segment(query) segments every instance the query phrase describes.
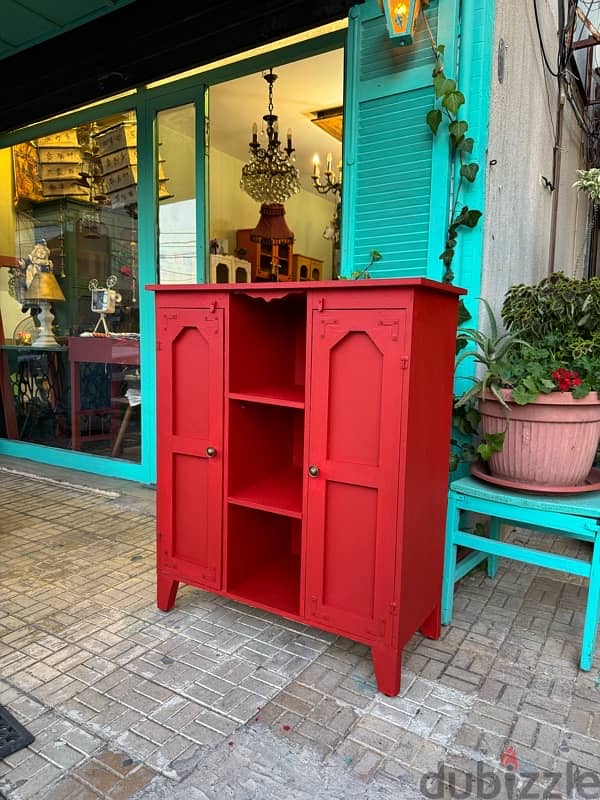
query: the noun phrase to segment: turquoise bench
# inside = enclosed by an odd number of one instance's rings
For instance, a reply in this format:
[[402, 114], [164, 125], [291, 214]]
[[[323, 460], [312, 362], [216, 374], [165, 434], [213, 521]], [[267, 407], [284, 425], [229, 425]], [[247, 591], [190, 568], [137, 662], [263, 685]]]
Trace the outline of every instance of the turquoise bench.
[[[487, 560], [487, 574], [495, 578], [498, 556], [584, 577], [589, 579], [588, 592], [583, 631], [580, 665], [581, 670], [591, 670], [599, 615], [600, 589], [600, 491], [586, 493], [543, 495], [503, 489], [468, 476], [450, 483], [447, 516], [441, 620], [444, 625], [451, 623], [455, 583], [483, 561]], [[504, 523], [550, 534], [565, 536], [592, 543], [590, 561], [560, 555], [502, 541], [500, 526]], [[488, 517], [488, 536], [477, 535], [460, 528], [466, 511]], [[473, 551], [457, 562], [457, 549], [460, 545]]]

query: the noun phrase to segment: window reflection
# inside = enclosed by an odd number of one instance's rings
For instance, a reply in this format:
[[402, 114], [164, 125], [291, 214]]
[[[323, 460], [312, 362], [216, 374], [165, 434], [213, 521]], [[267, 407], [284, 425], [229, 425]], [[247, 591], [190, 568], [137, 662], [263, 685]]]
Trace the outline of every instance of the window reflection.
[[195, 133], [195, 110], [192, 104], [161, 111], [157, 116], [157, 128], [159, 144], [159, 176], [165, 164], [169, 164], [168, 177], [168, 187], [169, 197], [159, 198], [158, 220], [159, 224], [158, 248], [159, 252], [159, 283], [196, 283], [196, 240]]
[[0, 184], [3, 196], [14, 200], [0, 206], [0, 356], [6, 378], [1, 388], [3, 435], [12, 439], [138, 461], [141, 453], [139, 339], [139, 297], [137, 243], [137, 127], [134, 113], [125, 113], [93, 121], [15, 145], [0, 152]]

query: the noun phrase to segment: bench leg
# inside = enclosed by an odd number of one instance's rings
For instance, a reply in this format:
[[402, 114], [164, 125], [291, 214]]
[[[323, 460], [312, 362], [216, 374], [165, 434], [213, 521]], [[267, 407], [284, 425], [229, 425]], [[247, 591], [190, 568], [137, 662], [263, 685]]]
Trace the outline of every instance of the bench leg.
[[454, 543], [454, 533], [458, 529], [460, 514], [454, 494], [450, 491], [448, 499], [445, 539], [444, 566], [442, 590], [441, 623], [445, 625], [449, 624], [452, 618], [457, 552], [457, 547]]
[[[500, 540], [501, 536], [501, 520], [495, 517], [489, 519], [489, 539]], [[489, 554], [487, 558], [487, 573], [490, 578], [495, 578], [496, 576], [498, 560], [498, 556]]]
[[598, 622], [600, 598], [600, 533], [597, 533], [594, 543], [591, 565], [591, 570], [588, 591], [583, 633], [580, 666], [582, 670], [589, 671], [592, 666]]

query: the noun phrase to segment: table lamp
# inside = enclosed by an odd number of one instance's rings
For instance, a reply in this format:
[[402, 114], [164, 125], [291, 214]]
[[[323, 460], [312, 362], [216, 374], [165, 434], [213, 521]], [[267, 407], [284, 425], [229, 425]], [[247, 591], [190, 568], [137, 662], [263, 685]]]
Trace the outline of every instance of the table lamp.
[[47, 271], [40, 271], [35, 274], [27, 290], [26, 301], [29, 306], [39, 306], [41, 310], [38, 316], [40, 327], [38, 335], [33, 344], [36, 348], [57, 347], [58, 343], [55, 338], [52, 331], [52, 324], [55, 318], [51, 310], [51, 302], [65, 301], [65, 297], [53, 272]]

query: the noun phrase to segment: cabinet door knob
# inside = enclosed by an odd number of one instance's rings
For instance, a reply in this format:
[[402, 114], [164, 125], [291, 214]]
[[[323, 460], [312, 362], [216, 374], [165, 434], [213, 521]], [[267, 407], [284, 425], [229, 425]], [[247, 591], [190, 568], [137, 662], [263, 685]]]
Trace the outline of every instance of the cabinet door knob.
[[308, 472], [311, 477], [317, 477], [320, 473], [319, 467], [315, 465], [310, 465], [308, 469]]
[[208, 457], [212, 458], [216, 456], [217, 452], [216, 448], [210, 446], [206, 448], [206, 453]]

